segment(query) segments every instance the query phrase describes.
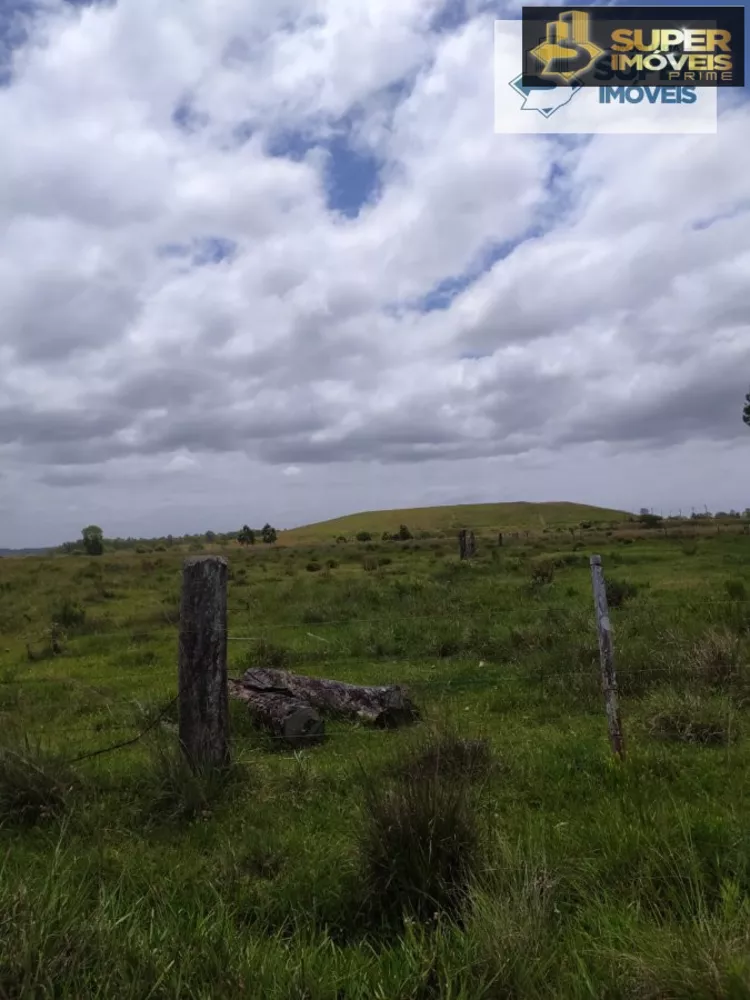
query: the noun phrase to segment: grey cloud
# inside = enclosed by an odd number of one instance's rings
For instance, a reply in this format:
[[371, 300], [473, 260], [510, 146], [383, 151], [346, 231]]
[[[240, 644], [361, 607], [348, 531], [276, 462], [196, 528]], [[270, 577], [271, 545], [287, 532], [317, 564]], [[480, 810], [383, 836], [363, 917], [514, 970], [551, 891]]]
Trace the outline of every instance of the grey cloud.
[[105, 478], [103, 472], [95, 472], [78, 469], [71, 470], [50, 470], [41, 474], [38, 481], [47, 486], [53, 487], [72, 488], [91, 485], [102, 482]]
[[137, 297], [114, 276], [93, 275], [90, 279], [50, 273], [34, 276], [34, 283], [23, 286], [20, 292], [10, 291], [10, 301], [5, 320], [9, 343], [14, 344], [18, 360], [24, 362], [60, 361], [68, 358], [75, 352], [105, 346], [122, 337], [138, 315], [139, 305]]

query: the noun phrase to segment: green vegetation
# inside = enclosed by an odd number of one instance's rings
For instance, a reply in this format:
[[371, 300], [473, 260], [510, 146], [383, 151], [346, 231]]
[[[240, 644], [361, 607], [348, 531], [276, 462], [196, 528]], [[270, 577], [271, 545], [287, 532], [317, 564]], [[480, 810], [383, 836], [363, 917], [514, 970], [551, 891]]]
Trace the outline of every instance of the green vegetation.
[[[389, 733], [332, 721], [324, 745], [292, 754], [252, 728], [241, 704], [232, 703], [233, 767], [226, 773], [192, 773], [177, 752], [175, 689], [181, 563], [194, 544], [175, 540], [154, 551], [67, 555], [0, 559], [0, 998], [251, 998], [259, 1000], [451, 1000], [750, 997], [750, 603], [750, 538], [741, 519], [720, 529], [694, 521], [653, 529], [587, 508], [519, 505], [498, 546], [496, 508], [447, 508], [476, 511], [477, 558], [460, 563], [452, 515], [401, 511], [312, 526], [315, 544], [246, 544], [201, 536], [203, 550], [229, 556], [230, 672], [235, 677], [249, 664], [285, 667], [360, 683], [407, 683], [426, 716], [422, 724]], [[589, 567], [590, 553], [600, 552], [608, 585], [628, 758], [620, 763], [610, 755], [600, 689]], [[381, 540], [405, 525], [411, 538]], [[85, 757], [118, 743], [116, 752]]]
[[570, 503], [493, 503], [364, 512], [282, 532], [278, 541], [285, 544], [312, 544], [330, 541], [339, 535], [355, 538], [360, 532], [408, 540], [414, 532], [424, 531], [431, 535], [438, 533], [456, 533], [463, 528], [491, 533], [503, 530], [527, 530], [539, 533], [544, 527], [553, 528], [579, 526], [585, 519], [595, 524], [614, 522], [618, 524], [630, 516], [626, 512]]

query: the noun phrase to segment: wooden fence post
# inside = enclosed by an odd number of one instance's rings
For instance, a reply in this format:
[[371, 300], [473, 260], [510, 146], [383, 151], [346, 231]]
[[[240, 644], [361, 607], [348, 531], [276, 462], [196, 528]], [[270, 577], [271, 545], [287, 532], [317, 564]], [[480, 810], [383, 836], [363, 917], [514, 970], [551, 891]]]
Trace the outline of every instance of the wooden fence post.
[[227, 597], [228, 563], [222, 556], [191, 557], [184, 561], [180, 617], [178, 682], [179, 736], [182, 749], [192, 768], [228, 765], [230, 759], [227, 663]]
[[605, 702], [610, 742], [614, 753], [621, 759], [625, 759], [625, 745], [619, 707], [612, 634], [601, 556], [592, 554], [590, 561], [594, 599], [597, 621], [602, 686]]
[[463, 528], [459, 533], [459, 552], [461, 560], [470, 559], [475, 555], [476, 550], [475, 537], [473, 532]]

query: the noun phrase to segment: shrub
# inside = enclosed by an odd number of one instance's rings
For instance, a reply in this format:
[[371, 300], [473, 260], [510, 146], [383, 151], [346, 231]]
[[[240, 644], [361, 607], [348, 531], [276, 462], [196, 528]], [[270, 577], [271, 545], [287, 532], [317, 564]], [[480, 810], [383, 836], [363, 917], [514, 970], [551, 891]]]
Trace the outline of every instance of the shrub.
[[343, 535], [339, 535], [335, 539], [337, 543], [347, 543], [348, 541], [347, 537]]
[[388, 532], [386, 531], [382, 533], [381, 538], [382, 541], [388, 541], [392, 540], [392, 535]]
[[406, 525], [401, 524], [398, 532], [395, 538], [401, 541], [408, 541], [412, 539], [412, 534]]
[[624, 603], [637, 595], [638, 589], [637, 585], [627, 581], [620, 581], [608, 578], [605, 582], [605, 587], [607, 602], [610, 608], [620, 608]]
[[328, 569], [333, 569], [338, 568], [339, 564], [337, 560], [329, 557], [325, 564]]
[[378, 558], [378, 566], [386, 566], [392, 564], [393, 561], [391, 557], [387, 556]]
[[658, 740], [707, 745], [725, 745], [737, 738], [736, 724], [732, 717], [729, 700], [718, 698], [705, 699], [691, 693], [681, 694], [671, 691], [664, 691], [652, 696], [647, 703], [647, 730], [650, 736]]
[[355, 535], [357, 542], [368, 542], [372, 540], [372, 536], [370, 532], [364, 531], [360, 531]]
[[362, 562], [363, 569], [368, 572], [376, 571], [378, 567], [378, 560], [372, 557], [365, 557]]
[[320, 563], [316, 561], [311, 561], [306, 564], [306, 570], [309, 572], [316, 572], [320, 571], [322, 567]]
[[406, 768], [396, 780], [382, 779], [364, 785], [364, 820], [360, 838], [360, 851], [364, 881], [374, 905], [386, 917], [398, 918], [406, 914], [422, 920], [432, 920], [436, 913], [456, 914], [463, 903], [475, 868], [479, 849], [478, 823], [464, 783], [445, 780], [438, 774], [419, 774]]

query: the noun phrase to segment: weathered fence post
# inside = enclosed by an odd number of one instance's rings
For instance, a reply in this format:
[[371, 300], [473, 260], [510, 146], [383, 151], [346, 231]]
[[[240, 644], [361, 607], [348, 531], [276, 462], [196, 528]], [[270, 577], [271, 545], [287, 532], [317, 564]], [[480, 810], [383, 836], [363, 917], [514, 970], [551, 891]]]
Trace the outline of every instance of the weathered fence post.
[[227, 662], [227, 595], [228, 563], [222, 556], [191, 557], [184, 561], [180, 616], [178, 681], [179, 737], [182, 749], [192, 767], [196, 769], [203, 766], [226, 766], [230, 761]]
[[459, 552], [461, 560], [472, 558], [476, 550], [474, 533], [463, 528], [459, 533]]
[[590, 561], [594, 599], [597, 621], [602, 687], [605, 703], [610, 740], [613, 752], [623, 760], [625, 756], [625, 745], [619, 707], [612, 634], [601, 556], [592, 554]]

